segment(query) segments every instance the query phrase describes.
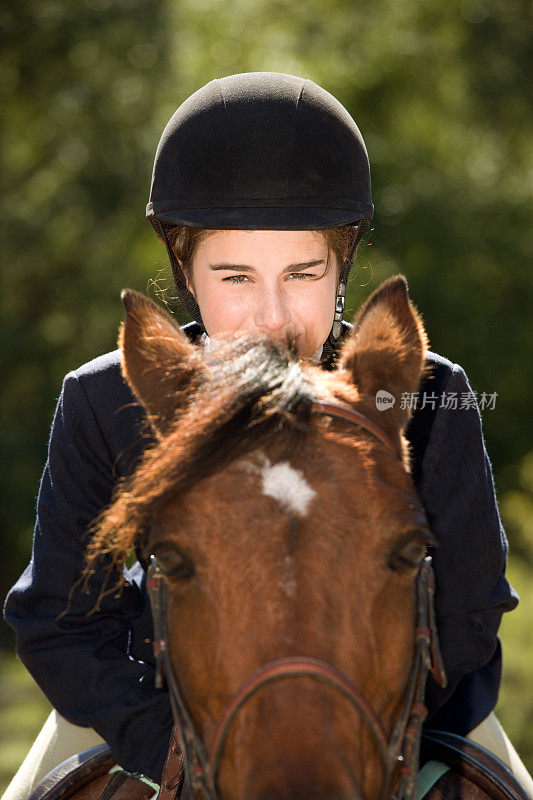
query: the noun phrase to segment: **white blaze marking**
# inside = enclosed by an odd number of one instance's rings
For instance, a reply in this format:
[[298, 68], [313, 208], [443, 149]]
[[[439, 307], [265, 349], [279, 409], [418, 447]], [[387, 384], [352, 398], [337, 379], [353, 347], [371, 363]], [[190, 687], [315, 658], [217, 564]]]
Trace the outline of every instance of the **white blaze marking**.
[[260, 469], [263, 485], [263, 493], [273, 498], [287, 511], [305, 516], [309, 505], [316, 493], [308, 484], [302, 472], [294, 468], [287, 462], [282, 462], [272, 465], [265, 459], [266, 463]]

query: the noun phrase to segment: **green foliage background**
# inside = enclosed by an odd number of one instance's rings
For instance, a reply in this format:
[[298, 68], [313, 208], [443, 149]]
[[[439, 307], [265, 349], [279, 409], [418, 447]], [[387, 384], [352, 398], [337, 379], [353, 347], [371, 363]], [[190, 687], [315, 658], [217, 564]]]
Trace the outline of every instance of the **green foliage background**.
[[[423, 315], [434, 350], [463, 365], [476, 391], [498, 392], [495, 410], [484, 411], [484, 432], [494, 468], [500, 507], [511, 544], [511, 575], [522, 597], [522, 606], [503, 622], [504, 681], [498, 713], [524, 759], [533, 770], [532, 600], [533, 530], [533, 383], [532, 178], [530, 77], [533, 71], [532, 7], [526, 0], [373, 0], [372, 4], [346, 0], [104, 0], [5, 0], [0, 9], [0, 26], [4, 34], [0, 58], [3, 124], [0, 131], [2, 240], [0, 289], [2, 366], [0, 451], [2, 524], [0, 590], [3, 596], [28, 561], [35, 503], [51, 420], [64, 373], [96, 355], [114, 348], [122, 309], [118, 294], [124, 285], [155, 292], [150, 279], [169, 284], [167, 261], [144, 217], [154, 151], [163, 127], [174, 110], [188, 95], [213, 78], [245, 71], [272, 70], [310, 77], [340, 99], [349, 109], [364, 134], [371, 160], [376, 214], [368, 245], [363, 249], [349, 290], [348, 309], [351, 314], [384, 277], [402, 271], [408, 278], [411, 296]], [[0, 770], [8, 778], [46, 710], [46, 703]], [[4, 699], [13, 681], [25, 686], [20, 667], [10, 666], [0, 690]], [[13, 650], [12, 634], [4, 624], [0, 638], [5, 655]], [[11, 707], [10, 730], [25, 727]]]

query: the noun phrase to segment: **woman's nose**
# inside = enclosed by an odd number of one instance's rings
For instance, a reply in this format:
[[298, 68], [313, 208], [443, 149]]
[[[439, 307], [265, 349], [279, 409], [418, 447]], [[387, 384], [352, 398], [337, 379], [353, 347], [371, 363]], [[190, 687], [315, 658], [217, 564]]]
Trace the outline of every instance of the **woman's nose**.
[[257, 299], [257, 306], [255, 316], [255, 324], [259, 330], [268, 333], [273, 333], [284, 331], [288, 326], [291, 320], [291, 312], [287, 300], [281, 291], [273, 289], [262, 293]]

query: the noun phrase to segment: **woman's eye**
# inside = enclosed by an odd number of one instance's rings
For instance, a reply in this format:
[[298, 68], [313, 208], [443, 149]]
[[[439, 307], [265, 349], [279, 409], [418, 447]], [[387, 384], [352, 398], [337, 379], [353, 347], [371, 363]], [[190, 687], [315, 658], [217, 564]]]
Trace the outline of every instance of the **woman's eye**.
[[223, 278], [223, 282], [236, 283], [242, 283], [249, 280], [248, 276], [244, 275], [236, 275], [234, 276], [230, 276]]
[[[317, 275], [313, 273], [293, 272], [295, 273], [289, 273], [288, 278], [292, 280], [309, 280], [316, 279]], [[251, 281], [248, 275], [235, 275], [233, 276], [228, 276], [222, 279], [224, 282], [238, 284]]]

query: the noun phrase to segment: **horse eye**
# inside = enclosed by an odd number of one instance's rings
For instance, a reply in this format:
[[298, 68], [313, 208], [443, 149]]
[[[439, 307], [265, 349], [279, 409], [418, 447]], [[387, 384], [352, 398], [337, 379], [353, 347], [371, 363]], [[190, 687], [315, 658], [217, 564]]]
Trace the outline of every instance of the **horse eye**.
[[153, 550], [160, 568], [163, 575], [171, 579], [187, 580], [195, 576], [195, 568], [193, 560], [178, 548], [173, 546], [162, 545], [160, 546], [155, 546]]
[[389, 568], [397, 572], [405, 572], [416, 569], [420, 566], [427, 554], [429, 546], [435, 543], [433, 538], [429, 531], [422, 529], [416, 529], [411, 531], [405, 536], [402, 537], [388, 557], [388, 564]]

